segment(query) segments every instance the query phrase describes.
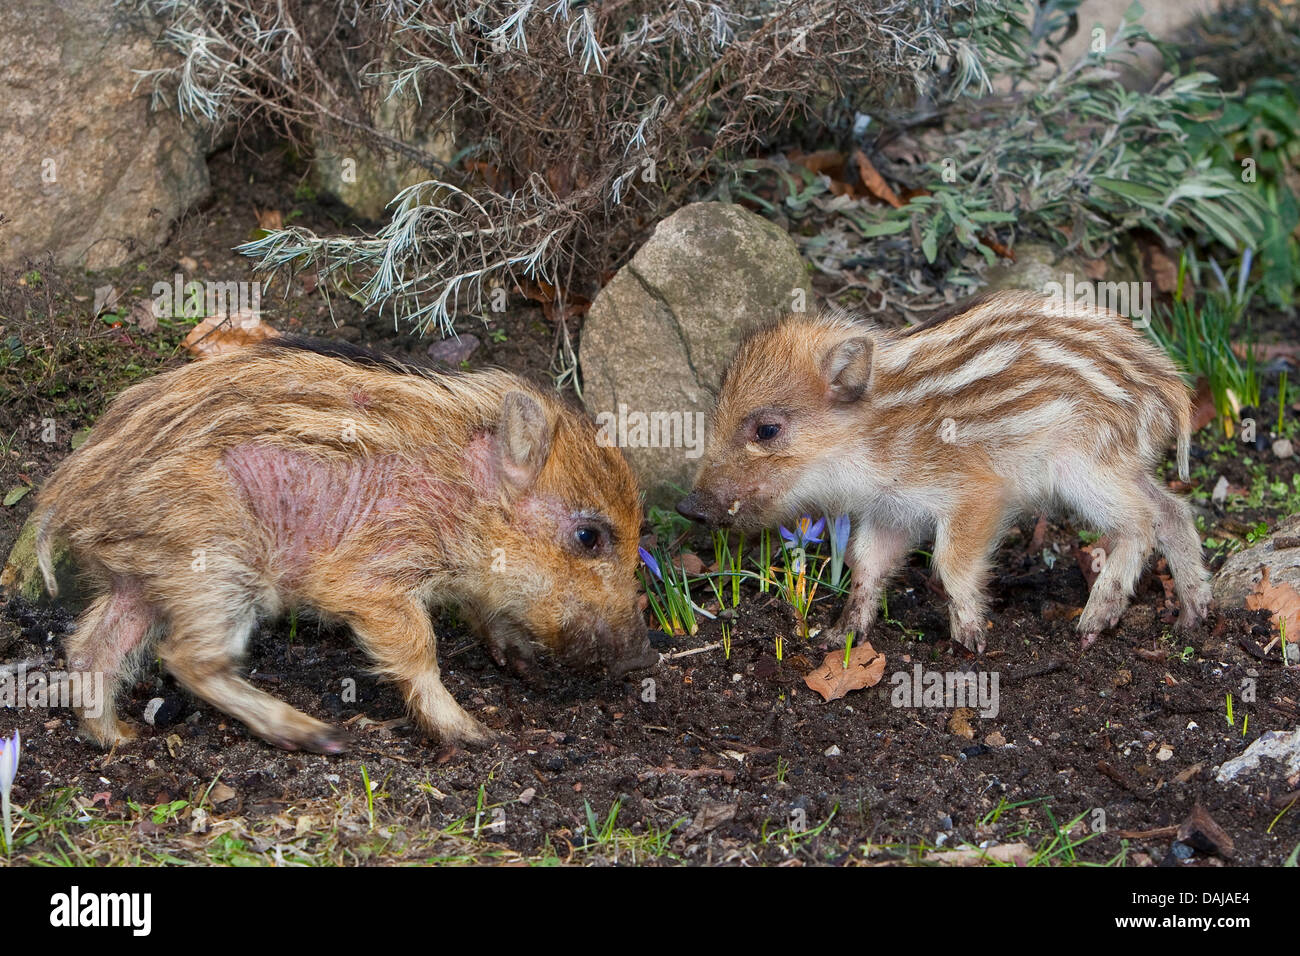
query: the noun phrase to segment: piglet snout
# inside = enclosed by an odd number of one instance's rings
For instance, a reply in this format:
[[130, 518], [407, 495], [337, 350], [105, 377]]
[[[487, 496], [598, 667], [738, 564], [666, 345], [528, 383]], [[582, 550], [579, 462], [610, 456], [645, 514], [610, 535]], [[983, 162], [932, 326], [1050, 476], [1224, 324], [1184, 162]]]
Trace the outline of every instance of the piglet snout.
[[679, 514], [693, 521], [709, 525], [716, 525], [726, 523], [726, 517], [707, 496], [698, 491], [694, 491], [677, 503], [676, 508]]

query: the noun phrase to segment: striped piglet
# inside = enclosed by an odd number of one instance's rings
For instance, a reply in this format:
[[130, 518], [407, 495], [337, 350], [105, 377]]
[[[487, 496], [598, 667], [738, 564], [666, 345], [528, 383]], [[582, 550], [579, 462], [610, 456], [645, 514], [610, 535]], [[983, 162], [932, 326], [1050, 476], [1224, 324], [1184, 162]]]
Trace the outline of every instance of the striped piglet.
[[841, 641], [849, 631], [863, 638], [874, 622], [884, 583], [917, 541], [933, 534], [935, 567], [950, 599], [951, 637], [973, 651], [985, 650], [984, 585], [993, 551], [1017, 514], [1066, 510], [1110, 538], [1111, 547], [1078, 623], [1084, 648], [1120, 619], [1152, 547], [1164, 554], [1176, 583], [1184, 628], [1204, 620], [1211, 595], [1190, 508], [1151, 476], [1170, 441], [1176, 438], [1179, 475], [1187, 477], [1191, 406], [1189, 392], [1169, 358], [1122, 317], [1107, 310], [1058, 307], [1043, 295], [1007, 291], [978, 299], [957, 311], [904, 331], [887, 330], [836, 312], [789, 316], [744, 341], [725, 376], [712, 421], [710, 441], [693, 492], [677, 506], [684, 515], [714, 525], [754, 531], [810, 513], [848, 514], [853, 528], [848, 557], [853, 583], [844, 612], [828, 637]]

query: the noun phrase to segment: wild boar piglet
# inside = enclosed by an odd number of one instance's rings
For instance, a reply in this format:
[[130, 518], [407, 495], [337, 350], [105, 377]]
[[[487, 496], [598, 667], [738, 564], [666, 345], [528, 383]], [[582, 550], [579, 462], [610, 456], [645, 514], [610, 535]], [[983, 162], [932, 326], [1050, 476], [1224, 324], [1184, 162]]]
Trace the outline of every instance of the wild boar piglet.
[[1167, 559], [1181, 605], [1179, 624], [1189, 628], [1204, 619], [1211, 598], [1199, 539], [1189, 507], [1152, 476], [1169, 443], [1176, 438], [1178, 474], [1187, 478], [1191, 405], [1189, 392], [1169, 358], [1126, 319], [1105, 309], [1058, 308], [1044, 295], [1009, 291], [978, 299], [952, 313], [904, 331], [886, 330], [838, 312], [789, 316], [745, 339], [724, 377], [694, 491], [677, 506], [683, 515], [711, 524], [755, 531], [808, 514], [850, 515], [853, 529], [847, 559], [853, 575], [847, 605], [829, 637], [864, 636], [874, 623], [883, 586], [916, 542], [933, 536], [933, 564], [949, 597], [951, 637], [973, 651], [986, 648], [985, 585], [993, 552], [1014, 519], [1022, 513], [1067, 512], [1108, 537], [1111, 546], [1077, 626], [1085, 647], [1118, 622], [1153, 547]]
[[348, 624], [382, 676], [397, 682], [418, 725], [447, 741], [483, 743], [490, 733], [459, 706], [441, 682], [429, 606], [456, 605], [499, 663], [524, 672], [540, 648], [577, 667], [602, 667], [616, 675], [654, 663], [634, 583], [641, 509], [635, 477], [618, 449], [599, 446], [594, 423], [558, 397], [506, 372], [436, 373], [407, 368], [370, 352], [285, 338], [168, 372], [128, 389], [111, 404], [84, 444], [58, 467], [37, 503], [38, 553], [52, 594], [51, 549], [62, 537], [102, 591], [81, 617], [65, 648], [69, 670], [103, 673], [107, 702], [101, 714], [82, 713], [83, 730], [105, 747], [129, 735], [112, 701], [147, 649], [157, 646], [165, 667], [184, 687], [283, 748], [333, 752], [344, 748], [341, 734], [246, 682], [236, 668], [259, 619], [299, 606]]

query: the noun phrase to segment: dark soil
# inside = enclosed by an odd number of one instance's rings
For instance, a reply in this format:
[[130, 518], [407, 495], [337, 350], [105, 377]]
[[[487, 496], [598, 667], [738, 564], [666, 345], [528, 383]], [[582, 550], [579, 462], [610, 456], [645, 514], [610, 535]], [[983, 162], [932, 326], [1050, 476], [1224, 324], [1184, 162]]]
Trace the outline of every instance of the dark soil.
[[[69, 787], [106, 819], [138, 820], [142, 809], [184, 799], [197, 805], [217, 777], [234, 794], [209, 810], [213, 820], [272, 821], [361, 788], [363, 770], [380, 785], [374, 813], [382, 825], [409, 833], [449, 828], [477, 816], [495, 823], [474, 841], [484, 859], [503, 847], [532, 859], [626, 859], [712, 863], [832, 863], [918, 859], [928, 848], [1025, 842], [1048, 862], [1174, 862], [1172, 831], [1198, 803], [1232, 836], [1233, 853], [1197, 852], [1190, 865], [1280, 864], [1300, 842], [1300, 809], [1283, 813], [1298, 786], [1266, 771], [1244, 786], [1215, 783], [1213, 770], [1267, 730], [1294, 728], [1300, 718], [1300, 667], [1283, 668], [1264, 612], [1225, 610], [1188, 635], [1176, 635], [1161, 567], [1149, 568], [1119, 629], [1081, 653], [1071, 619], [1088, 597], [1074, 528], [1049, 524], [1031, 549], [1032, 517], [1001, 548], [994, 579], [988, 652], [976, 660], [948, 643], [945, 605], [919, 553], [888, 593], [889, 618], [869, 638], [888, 659], [883, 683], [827, 704], [803, 682], [827, 651], [798, 637], [788, 608], [747, 584], [735, 616], [730, 660], [719, 646], [720, 625], [706, 620], [696, 635], [660, 639], [666, 657], [647, 682], [592, 682], [550, 671], [535, 685], [502, 673], [452, 617], [441, 622], [443, 679], [462, 705], [501, 735], [498, 744], [476, 753], [442, 748], [406, 724], [399, 694], [371, 677], [346, 631], [307, 620], [266, 623], [253, 643], [247, 666], [253, 681], [310, 714], [350, 729], [355, 749], [341, 758], [282, 752], [251, 736], [242, 725], [185, 694], [152, 661], [120, 705], [141, 736], [108, 755], [78, 740], [70, 712], [24, 709], [0, 711], [0, 732], [22, 731], [24, 751], [13, 799], [30, 808]], [[273, 154], [264, 177], [224, 156], [214, 159], [215, 199], [180, 228], [176, 242], [139, 269], [145, 287], [192, 256], [201, 275], [247, 278], [246, 261], [228, 251], [255, 226], [252, 207], [300, 210], [299, 223], [332, 229], [330, 206], [294, 198], [293, 180]], [[418, 358], [430, 344], [336, 297], [330, 305], [298, 280], [287, 296], [263, 304], [276, 327], [338, 337]], [[891, 705], [892, 675], [922, 669], [988, 671], [1000, 680], [996, 717]], [[107, 396], [88, 391], [80, 408], [55, 410], [44, 393], [0, 413], [4, 435], [17, 434], [4, 477], [38, 485], [68, 449], [36, 442], [37, 418], [54, 412], [71, 432], [92, 422]], [[522, 305], [486, 328], [474, 318], [462, 326], [483, 342], [469, 364], [497, 364], [546, 378], [555, 334], [538, 309]], [[69, 614], [13, 599], [0, 613], [0, 659], [59, 669]], [[1229, 541], [1259, 520], [1275, 523], [1281, 505], [1270, 498], [1257, 506], [1203, 510], [1207, 532]], [[205, 860], [203, 851], [177, 841], [190, 825], [157, 817], [136, 838], [178, 860]], [[1204, 498], [1218, 473], [1244, 488], [1254, 480], [1249, 462], [1200, 450], [1204, 473], [1192, 483]], [[46, 284], [67, 283], [49, 314], [64, 314], [85, 287], [105, 280], [46, 274]], [[0, 513], [0, 545], [7, 549], [30, 509], [32, 495]], [[621, 845], [592, 838], [589, 814], [604, 823], [614, 807]], [[1257, 450], [1270, 480], [1290, 483], [1297, 467]], [[142, 374], [185, 359], [156, 348], [141, 354]], [[131, 330], [92, 328], [99, 342], [134, 349]], [[824, 627], [839, 610], [835, 598], [818, 603], [811, 623]], [[144, 708], [157, 696], [165, 700], [160, 727], [143, 723]], [[26, 851], [54, 853], [59, 841], [50, 835]]]

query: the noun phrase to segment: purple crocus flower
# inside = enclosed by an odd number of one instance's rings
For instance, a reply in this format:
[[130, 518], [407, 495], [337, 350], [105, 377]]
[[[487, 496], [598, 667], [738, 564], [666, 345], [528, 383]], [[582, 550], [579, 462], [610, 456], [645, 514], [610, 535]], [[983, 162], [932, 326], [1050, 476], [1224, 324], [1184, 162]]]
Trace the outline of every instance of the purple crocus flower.
[[0, 803], [2, 807], [6, 852], [12, 852], [13, 840], [10, 805], [10, 791], [16, 776], [21, 749], [20, 733], [16, 730], [13, 737], [8, 739], [0, 739]]
[[842, 554], [846, 551], [850, 532], [850, 519], [848, 515], [840, 515], [833, 519], [830, 533], [833, 547], [837, 553]]
[[825, 526], [825, 518], [819, 518], [814, 524], [810, 516], [805, 516], [799, 519], [793, 532], [783, 526], [779, 526], [779, 533], [789, 547], [806, 547], [807, 545], [820, 543], [824, 540], [822, 536]]
[[13, 737], [8, 739], [0, 739], [0, 792], [7, 799], [16, 776], [21, 748], [20, 732], [15, 731]]
[[656, 579], [663, 580], [658, 562], [650, 552], [642, 546], [638, 548], [640, 558], [643, 564], [649, 569]]

